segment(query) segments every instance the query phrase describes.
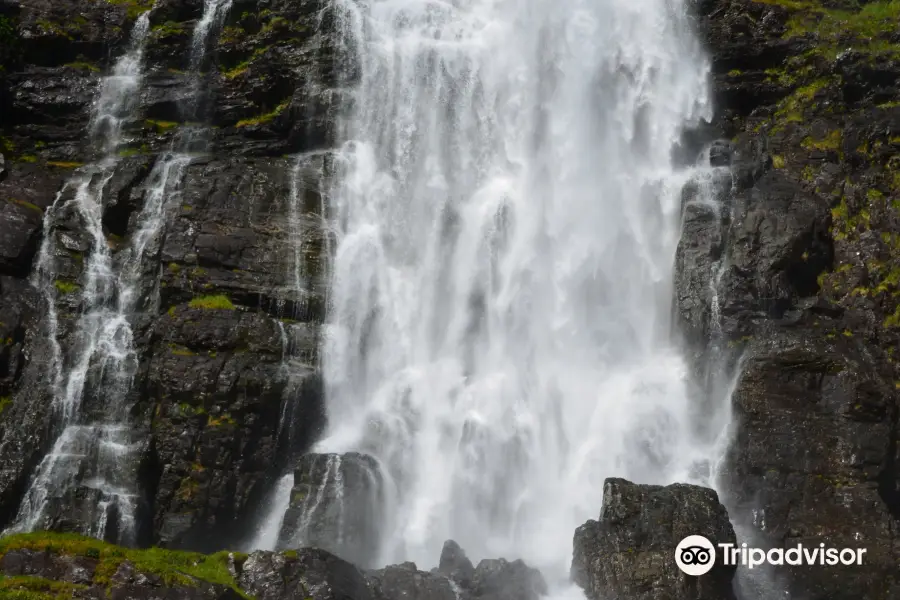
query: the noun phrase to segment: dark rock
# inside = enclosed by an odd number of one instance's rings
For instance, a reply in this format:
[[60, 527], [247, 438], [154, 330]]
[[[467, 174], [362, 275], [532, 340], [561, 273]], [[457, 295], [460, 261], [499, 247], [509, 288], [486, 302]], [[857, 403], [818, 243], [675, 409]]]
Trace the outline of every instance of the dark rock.
[[733, 396], [735, 416], [741, 424], [723, 466], [722, 480], [730, 491], [728, 499], [736, 515], [753, 515], [743, 522], [757, 534], [753, 544], [763, 547], [815, 546], [823, 542], [835, 548], [867, 548], [863, 565], [827, 567], [785, 565], [779, 569], [790, 578], [786, 586], [792, 594], [802, 596], [816, 590], [816, 598], [893, 598], [900, 590], [897, 583], [883, 577], [897, 561], [894, 547], [896, 492], [887, 482], [896, 481], [895, 442], [896, 409], [892, 399], [891, 382], [878, 372], [878, 363], [856, 340], [842, 336], [830, 342], [813, 329], [783, 331], [770, 330], [747, 350], [746, 362]]
[[479, 562], [475, 570], [471, 589], [473, 598], [482, 598], [486, 600], [536, 600], [549, 592], [545, 580], [538, 570], [528, 566], [521, 559], [510, 562], [502, 559], [485, 559]]
[[468, 558], [462, 548], [454, 540], [446, 540], [443, 546], [439, 562], [438, 572], [465, 588], [470, 587], [473, 581], [475, 573], [475, 569], [472, 563]]
[[737, 543], [727, 512], [713, 490], [685, 484], [675, 484], [667, 486], [638, 485], [621, 479], [607, 479], [604, 486], [604, 498], [599, 521], [590, 520], [576, 530], [571, 574], [574, 581], [583, 588], [590, 600], [691, 600], [733, 600], [732, 582], [736, 566], [724, 564], [721, 556], [716, 556], [716, 564], [707, 574], [697, 577], [687, 575], [680, 570], [675, 561], [675, 550], [681, 540], [690, 535], [705, 536], [714, 546], [720, 543]]
[[290, 598], [297, 598], [317, 600], [373, 600], [365, 577], [355, 566], [321, 549], [304, 548], [299, 550], [280, 553], [258, 551], [253, 553], [242, 563], [237, 585], [258, 600], [284, 600]]
[[432, 573], [419, 571], [414, 563], [407, 563], [389, 566], [379, 570], [367, 573], [374, 600], [460, 600], [460, 592], [448, 578]]
[[280, 547], [313, 546], [324, 548], [361, 566], [368, 566], [376, 559], [379, 547], [384, 493], [382, 477], [378, 463], [371, 456], [355, 453], [341, 454], [307, 454], [300, 459], [295, 471], [290, 506], [285, 515], [278, 543]]

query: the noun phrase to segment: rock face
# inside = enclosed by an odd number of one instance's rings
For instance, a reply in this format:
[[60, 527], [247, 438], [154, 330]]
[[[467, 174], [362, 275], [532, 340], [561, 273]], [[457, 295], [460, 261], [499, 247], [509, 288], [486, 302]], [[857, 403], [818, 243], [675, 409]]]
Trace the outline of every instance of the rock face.
[[[333, 5], [319, 1], [234, 0], [221, 29], [213, 32], [202, 74], [196, 119], [209, 125], [209, 152], [192, 159], [141, 267], [138, 307], [132, 326], [136, 358], [133, 382], [124, 400], [133, 437], [143, 441], [136, 459], [140, 482], [136, 543], [202, 550], [218, 549], [246, 537], [269, 486], [309, 446], [323, 423], [317, 353], [319, 324], [323, 319], [322, 201], [338, 97], [353, 71], [338, 46]], [[125, 50], [137, 16], [152, 7], [143, 78], [134, 117], [123, 123], [125, 144], [101, 196], [102, 232], [114, 263], [124, 260], [141, 224], [156, 165], [185, 125], [182, 117], [192, 33], [203, 11], [203, 1], [87, 0], [63, 3], [40, 0], [0, 1], [0, 283], [0, 504], [0, 530], [11, 523], [31, 478], [61, 432], [50, 394], [53, 358], [47, 298], [30, 283], [42, 242], [53, 240], [50, 292], [58, 322], [55, 328], [61, 356], [80, 354], [77, 337], [87, 266], [97, 246], [75, 208], [49, 209], [60, 191], [60, 203], [73, 202], [65, 183], [99, 155], [88, 141], [89, 118], [102, 76]], [[102, 416], [110, 400], [95, 365], [85, 380], [80, 419], [87, 423]], [[55, 521], [62, 530], [88, 531], [90, 511], [75, 510]]]
[[712, 570], [701, 576], [690, 576], [681, 571], [675, 562], [675, 551], [680, 541], [691, 535], [702, 535], [715, 545], [722, 543], [736, 543], [736, 537], [725, 508], [720, 504], [716, 493], [710, 489], [684, 484], [666, 486], [638, 485], [622, 479], [607, 479], [604, 485], [603, 507], [598, 521], [590, 520], [576, 530], [574, 538], [574, 553], [571, 573], [573, 581], [583, 588], [590, 600], [733, 600], [732, 581], [736, 567], [724, 564], [719, 555]]
[[307, 454], [300, 458], [294, 476], [290, 505], [284, 517], [278, 545], [283, 548], [310, 546], [323, 548], [360, 566], [370, 566], [377, 559], [380, 541], [379, 528], [382, 519], [384, 486], [378, 464], [372, 457], [357, 453], [341, 454]]
[[[861, 7], [841, 0], [827, 4], [733, 0], [695, 3], [700, 30], [710, 50], [717, 114], [713, 124], [695, 135], [708, 143], [716, 139], [716, 164], [730, 166], [733, 182], [712, 192], [717, 210], [693, 207], [685, 211], [685, 228], [677, 263], [677, 309], [700, 357], [729, 346], [740, 370], [731, 399], [735, 433], [721, 470], [722, 498], [741, 537], [761, 547], [816, 545], [867, 549], [864, 565], [848, 567], [781, 567], [776, 593], [808, 600], [900, 597], [900, 584], [893, 574], [900, 558], [900, 475], [898, 447], [898, 372], [895, 351], [900, 335], [900, 255], [897, 250], [900, 194], [897, 155], [900, 126], [900, 45], [896, 6], [878, 3]], [[742, 585], [767, 587], [764, 581], [744, 581]]]

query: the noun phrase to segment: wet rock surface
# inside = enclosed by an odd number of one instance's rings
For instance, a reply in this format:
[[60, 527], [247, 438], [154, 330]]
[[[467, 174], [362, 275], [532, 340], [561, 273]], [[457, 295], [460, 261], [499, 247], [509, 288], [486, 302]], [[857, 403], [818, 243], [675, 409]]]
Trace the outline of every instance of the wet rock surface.
[[287, 548], [303, 545], [323, 548], [360, 566], [371, 566], [377, 556], [380, 545], [379, 527], [383, 519], [385, 490], [379, 465], [371, 456], [355, 453], [339, 454], [307, 454], [300, 458], [294, 473], [294, 480], [289, 507], [284, 517], [277, 546]]
[[681, 540], [691, 535], [703, 536], [715, 545], [722, 543], [736, 544], [736, 537], [726, 510], [713, 490], [685, 484], [675, 484], [667, 486], [638, 485], [622, 479], [607, 479], [604, 485], [603, 505], [598, 521], [590, 520], [575, 531], [574, 552], [571, 573], [573, 581], [580, 586], [590, 600], [701, 600], [730, 600], [735, 598], [731, 588], [736, 566], [724, 564], [719, 555], [711, 571], [699, 577], [685, 575], [675, 563], [675, 550]]
[[[319, 325], [324, 311], [322, 201], [337, 88], [345, 82], [332, 63], [341, 59], [328, 4], [237, 0], [210, 41], [196, 118], [211, 125], [209, 152], [193, 157], [143, 265], [133, 328], [138, 364], [127, 398], [133, 430], [146, 440], [139, 457], [141, 515], [137, 543], [211, 551], [245, 538], [270, 485], [311, 442], [323, 423], [317, 354]], [[89, 142], [90, 114], [103, 76], [126, 49], [134, 22], [154, 2], [90, 0], [69, 3], [23, 0], [0, 4], [0, 236], [0, 305], [3, 309], [0, 352], [0, 530], [11, 522], [31, 477], [61, 431], [54, 424], [52, 355], [45, 292], [33, 286], [40, 246], [49, 236], [57, 250], [49, 257], [61, 355], [79, 352], [75, 343], [86, 269], [96, 245], [75, 205], [76, 189], [65, 185], [100, 154]], [[102, 230], [115, 262], [122, 261], [141, 224], [140, 216], [154, 184], [154, 170], [182, 128], [190, 39], [203, 10], [203, 2], [169, 0], [156, 3], [150, 16], [143, 83], [135, 116], [123, 124], [125, 142], [102, 195]], [[110, 400], [99, 388], [99, 369], [89, 371], [81, 405], [85, 421], [99, 417]], [[64, 516], [65, 498], [53, 500], [65, 529], [86, 530], [76, 511]], [[282, 366], [288, 345], [293, 363], [290, 377]], [[44, 218], [55, 201], [54, 219]]]
[[715, 121], [698, 136], [730, 141], [733, 184], [717, 197], [718, 214], [709, 208], [685, 210], [685, 227], [677, 264], [677, 307], [700, 357], [727, 347], [739, 375], [731, 400], [735, 418], [734, 437], [722, 467], [722, 498], [741, 538], [762, 547], [790, 547], [799, 544], [868, 549], [864, 565], [848, 567], [780, 567], [777, 581], [764, 574], [740, 585], [754, 595], [776, 593], [804, 599], [894, 598], [900, 594], [896, 573], [900, 524], [897, 364], [900, 256], [896, 245], [900, 191], [897, 157], [900, 108], [897, 7], [886, 4], [755, 2], [696, 2], [700, 29], [710, 51], [717, 108]]

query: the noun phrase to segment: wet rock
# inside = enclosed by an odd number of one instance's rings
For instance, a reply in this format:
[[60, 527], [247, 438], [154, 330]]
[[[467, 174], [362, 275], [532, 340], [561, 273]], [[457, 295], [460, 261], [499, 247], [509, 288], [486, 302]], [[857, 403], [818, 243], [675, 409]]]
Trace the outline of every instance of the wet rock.
[[384, 488], [379, 465], [371, 456], [356, 453], [340, 454], [307, 454], [300, 459], [295, 470], [290, 506], [285, 515], [278, 541], [280, 547], [314, 546], [324, 548], [363, 567], [369, 566], [377, 557], [380, 539], [379, 527], [382, 517]]
[[94, 576], [99, 561], [88, 557], [74, 556], [63, 556], [35, 550], [20, 549], [4, 553], [0, 559], [0, 572], [8, 576], [31, 576], [83, 585], [90, 584]]
[[538, 570], [528, 566], [520, 559], [511, 562], [501, 558], [502, 559], [485, 559], [480, 561], [474, 572], [471, 590], [472, 597], [488, 600], [537, 600], [542, 596], [547, 594], [548, 590], [545, 580]]
[[590, 520], [576, 530], [574, 538], [574, 552], [571, 576], [591, 600], [691, 600], [733, 600], [732, 581], [736, 567], [722, 564], [720, 555], [716, 557], [716, 564], [708, 574], [697, 577], [684, 574], [675, 563], [675, 550], [681, 540], [690, 535], [704, 536], [715, 545], [721, 543], [737, 543], [727, 512], [713, 490], [685, 484], [675, 484], [667, 486], [639, 485], [620, 479], [607, 479], [604, 485], [604, 498], [599, 521]]
[[365, 578], [355, 566], [321, 549], [305, 548], [281, 553], [255, 551], [243, 562], [237, 581], [241, 588], [258, 600], [285, 600], [289, 598], [309, 598], [313, 600], [374, 600]]
[[896, 413], [890, 381], [879, 370], [877, 360], [852, 338], [826, 339], [814, 330], [801, 328], [785, 331], [769, 330], [764, 338], [752, 343], [733, 397], [735, 416], [742, 424], [723, 464], [722, 475], [735, 515], [753, 515], [740, 520], [755, 534], [754, 545], [768, 547], [818, 546], [820, 542], [836, 548], [867, 548], [863, 565], [844, 566], [785, 566], [778, 568], [788, 579], [785, 587], [793, 594], [803, 595], [818, 589], [816, 598], [891, 598], [900, 592], [897, 582], [880, 576], [896, 564], [895, 534], [897, 491], [891, 484], [898, 476], [894, 451]]
[[473, 581], [475, 573], [475, 568], [466, 555], [463, 549], [453, 540], [447, 540], [444, 544], [442, 550], [437, 571], [441, 574], [455, 582], [461, 586], [466, 588], [470, 587]]
[[460, 590], [454, 586], [453, 582], [445, 577], [431, 573], [419, 571], [414, 563], [408, 562], [367, 573], [374, 600], [460, 600]]

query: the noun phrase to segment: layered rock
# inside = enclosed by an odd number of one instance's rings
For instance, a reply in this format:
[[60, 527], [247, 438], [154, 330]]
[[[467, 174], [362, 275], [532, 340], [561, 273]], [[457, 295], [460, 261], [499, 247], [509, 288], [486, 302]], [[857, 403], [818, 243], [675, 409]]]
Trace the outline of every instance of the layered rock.
[[667, 486], [639, 485], [620, 479], [607, 479], [604, 484], [603, 507], [598, 521], [590, 520], [576, 530], [574, 538], [574, 553], [571, 572], [573, 581], [583, 588], [590, 600], [733, 600], [732, 581], [736, 568], [734, 564], [725, 564], [721, 555], [717, 555], [712, 570], [701, 576], [687, 575], [680, 570], [675, 559], [676, 548], [683, 539], [692, 535], [703, 536], [713, 544], [736, 544], [736, 537], [727, 513], [713, 490], [686, 484], [675, 484]]
[[[734, 438], [722, 467], [722, 498], [742, 536], [760, 547], [828, 544], [833, 547], [867, 548], [864, 565], [849, 567], [781, 567], [776, 591], [807, 599], [894, 598], [900, 591], [889, 574], [898, 562], [900, 505], [896, 345], [900, 258], [896, 244], [900, 190], [896, 156], [900, 123], [900, 58], [896, 7], [883, 2], [859, 6], [839, 0], [828, 4], [732, 0], [722, 3], [698, 1], [699, 27], [711, 51], [717, 116], [700, 137], [728, 139], [734, 187], [717, 201], [723, 218], [718, 221], [700, 211], [688, 210], [678, 264], [678, 308], [701, 354], [716, 343], [709, 333], [717, 327], [741, 366], [731, 401], [735, 419]], [[715, 307], [713, 311], [710, 269], [720, 267]]]
[[[142, 267], [139, 306], [132, 323], [139, 365], [125, 404], [131, 406], [129, 427], [147, 443], [140, 457], [140, 496], [145, 509], [138, 525], [138, 543], [212, 550], [244, 537], [254, 512], [279, 474], [308, 446], [323, 422], [318, 369], [318, 325], [323, 316], [322, 207], [337, 96], [353, 70], [335, 68], [345, 61], [336, 33], [336, 15], [328, 2], [234, 1], [222, 32], [215, 32], [195, 90], [202, 90], [197, 119], [211, 124], [209, 152], [186, 166], [180, 189]], [[183, 126], [181, 104], [191, 87], [186, 71], [192, 32], [203, 11], [202, 1], [87, 0], [63, 4], [39, 0], [0, 2], [0, 150], [4, 157], [0, 189], [0, 303], [4, 313], [0, 351], [0, 529], [12, 520], [31, 477], [60, 432], [49, 386], [52, 347], [48, 338], [47, 305], [29, 281], [44, 234], [53, 235], [57, 336], [63, 356], [72, 351], [72, 334], [82, 308], [79, 289], [93, 245], [75, 211], [60, 210], [45, 224], [47, 210], [73, 174], [98, 154], [86, 141], [91, 109], [101, 77], [125, 48], [134, 20], [152, 7], [143, 86], [135, 117], [124, 124], [126, 143], [103, 194], [103, 230], [116, 262], [135, 234], [157, 161]], [[86, 421], [102, 413], [107, 397], [93, 390], [100, 382], [89, 373], [82, 407]], [[65, 527], [86, 532], [87, 524], [74, 522]]]

